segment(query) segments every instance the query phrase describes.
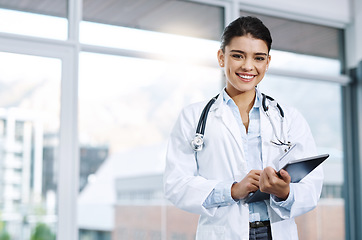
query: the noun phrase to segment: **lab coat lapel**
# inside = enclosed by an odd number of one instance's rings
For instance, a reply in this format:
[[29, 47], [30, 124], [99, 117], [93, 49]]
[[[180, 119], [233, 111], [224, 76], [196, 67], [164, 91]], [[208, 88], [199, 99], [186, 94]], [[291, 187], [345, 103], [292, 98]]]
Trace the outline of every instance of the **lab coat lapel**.
[[229, 107], [224, 103], [223, 98], [223, 92], [221, 92], [218, 98], [210, 110], [215, 112], [215, 117], [219, 118], [226, 127], [237, 143], [244, 157], [244, 151], [242, 143], [242, 138], [241, 136], [239, 127], [235, 118]]

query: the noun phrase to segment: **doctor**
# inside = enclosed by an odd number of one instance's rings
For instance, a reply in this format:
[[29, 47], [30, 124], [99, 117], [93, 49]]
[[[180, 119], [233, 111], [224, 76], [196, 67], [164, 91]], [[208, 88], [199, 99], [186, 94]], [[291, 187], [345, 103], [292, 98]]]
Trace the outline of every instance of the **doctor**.
[[[164, 175], [165, 196], [176, 206], [186, 211], [200, 215], [196, 239], [201, 240], [210, 240], [267, 239], [286, 240], [299, 239], [294, 218], [315, 208], [320, 196], [323, 178], [322, 168], [318, 167], [298, 183], [290, 183], [290, 175], [283, 169], [278, 177], [275, 169], [279, 169], [279, 157], [290, 148], [290, 143], [296, 145], [290, 153], [295, 159], [316, 155], [316, 147], [308, 125], [299, 112], [292, 108], [282, 105], [283, 118], [274, 101], [264, 98], [256, 86], [263, 79], [271, 60], [269, 53], [272, 41], [269, 31], [261, 21], [254, 17], [240, 17], [226, 27], [222, 36], [221, 47], [217, 55], [218, 61], [226, 76], [226, 85], [209, 109], [205, 129], [204, 142], [201, 151], [194, 151], [191, 143], [194, 138], [201, 113], [207, 102], [196, 103], [184, 108], [177, 121], [171, 135], [168, 147], [166, 168]], [[269, 199], [248, 204], [243, 201], [248, 195], [258, 189], [271, 194]], [[268, 111], [263, 110], [263, 100], [268, 104]]]

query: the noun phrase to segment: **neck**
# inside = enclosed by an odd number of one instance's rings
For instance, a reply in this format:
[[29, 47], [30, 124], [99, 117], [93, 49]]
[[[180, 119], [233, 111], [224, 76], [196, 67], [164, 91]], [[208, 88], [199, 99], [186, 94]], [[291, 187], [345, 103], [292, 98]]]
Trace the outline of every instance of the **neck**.
[[255, 89], [248, 91], [245, 92], [231, 93], [226, 89], [226, 90], [229, 95], [233, 100], [238, 107], [240, 109], [244, 111], [249, 112], [253, 105], [255, 100], [256, 94], [256, 93]]

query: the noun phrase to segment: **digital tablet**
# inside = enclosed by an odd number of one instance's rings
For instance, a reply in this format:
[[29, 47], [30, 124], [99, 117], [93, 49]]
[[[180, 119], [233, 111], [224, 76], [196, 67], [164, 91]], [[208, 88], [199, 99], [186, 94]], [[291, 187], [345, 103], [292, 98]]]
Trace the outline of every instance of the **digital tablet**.
[[[286, 164], [282, 169], [286, 170], [291, 177], [291, 181], [292, 183], [296, 183], [300, 181], [313, 170], [323, 162], [329, 157], [329, 154], [321, 154], [323, 155], [319, 155], [311, 157], [295, 160]], [[262, 192], [259, 190], [255, 191], [257, 192], [251, 193], [244, 199], [244, 202], [249, 203], [260, 201], [264, 200], [269, 199], [269, 194], [267, 193]]]

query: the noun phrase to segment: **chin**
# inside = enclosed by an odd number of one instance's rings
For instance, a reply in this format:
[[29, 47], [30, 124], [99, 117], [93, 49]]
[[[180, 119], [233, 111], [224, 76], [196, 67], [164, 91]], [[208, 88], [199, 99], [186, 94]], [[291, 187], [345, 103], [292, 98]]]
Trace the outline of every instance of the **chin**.
[[234, 90], [236, 90], [242, 93], [244, 92], [255, 91], [255, 86], [257, 85], [253, 84], [251, 84], [247, 86], [243, 85], [244, 86], [236, 86], [238, 87]]

